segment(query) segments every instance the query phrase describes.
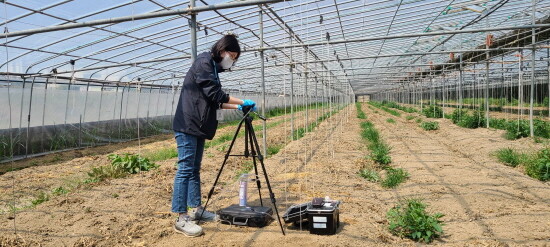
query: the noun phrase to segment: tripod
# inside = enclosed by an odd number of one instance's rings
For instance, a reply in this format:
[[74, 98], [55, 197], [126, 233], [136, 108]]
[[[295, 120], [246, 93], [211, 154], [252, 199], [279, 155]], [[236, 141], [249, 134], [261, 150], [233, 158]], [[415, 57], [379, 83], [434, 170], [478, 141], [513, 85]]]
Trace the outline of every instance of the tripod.
[[[285, 231], [284, 231], [276, 204], [275, 194], [273, 193], [264, 163], [264, 158], [261, 153], [257, 138], [256, 137], [252, 123], [253, 118], [250, 116], [252, 107], [243, 107], [243, 117], [239, 123], [236, 131], [226, 154], [224, 160], [215, 180], [213, 185], [208, 194], [207, 200], [198, 222], [199, 224], [203, 214], [213, 194], [216, 185], [225, 166], [227, 161], [230, 156], [246, 157], [247, 158], [251, 157], [253, 161], [253, 165], [256, 178], [256, 182], [261, 206], [263, 206], [261, 191], [261, 186], [258, 174], [258, 166], [257, 159], [261, 166], [269, 192], [270, 198], [277, 216], [278, 221], [283, 235], [285, 235]], [[245, 147], [244, 154], [232, 155], [231, 152], [239, 133], [244, 122], [245, 138]], [[266, 121], [266, 118], [254, 112], [256, 115], [264, 121]]]

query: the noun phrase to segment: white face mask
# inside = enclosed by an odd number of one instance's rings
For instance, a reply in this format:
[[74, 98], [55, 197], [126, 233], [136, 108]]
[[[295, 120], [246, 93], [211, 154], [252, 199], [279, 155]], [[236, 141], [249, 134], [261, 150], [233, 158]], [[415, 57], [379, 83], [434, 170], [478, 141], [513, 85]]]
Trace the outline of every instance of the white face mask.
[[229, 69], [233, 66], [234, 62], [234, 61], [226, 52], [226, 54], [223, 58], [220, 64], [221, 65], [223, 69]]

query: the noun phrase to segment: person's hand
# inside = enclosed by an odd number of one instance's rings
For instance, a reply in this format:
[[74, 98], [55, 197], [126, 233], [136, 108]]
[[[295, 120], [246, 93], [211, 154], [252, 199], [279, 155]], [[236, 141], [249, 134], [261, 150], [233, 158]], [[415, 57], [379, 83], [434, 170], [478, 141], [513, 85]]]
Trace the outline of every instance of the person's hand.
[[244, 99], [246, 100], [243, 100], [243, 102], [242, 106], [254, 106], [257, 104], [253, 101], [248, 99]]
[[[243, 111], [243, 107], [247, 107], [243, 105], [238, 105], [238, 110]], [[251, 111], [256, 112], [257, 111], [257, 107], [256, 106], [252, 106]]]
[[246, 99], [242, 101], [244, 102], [243, 103], [242, 105], [238, 105], [238, 110], [243, 111], [243, 107], [251, 107], [251, 111], [257, 111], [256, 104], [255, 102], [251, 100]]

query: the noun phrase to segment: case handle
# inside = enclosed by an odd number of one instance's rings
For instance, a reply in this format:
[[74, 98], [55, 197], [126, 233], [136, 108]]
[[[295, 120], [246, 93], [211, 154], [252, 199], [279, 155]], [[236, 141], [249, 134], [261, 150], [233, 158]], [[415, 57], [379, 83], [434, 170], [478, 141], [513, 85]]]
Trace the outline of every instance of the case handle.
[[[247, 226], [247, 225], [249, 218], [242, 218], [237, 217], [233, 218], [233, 224], [236, 225]], [[244, 220], [245, 221], [240, 221], [240, 220]]]

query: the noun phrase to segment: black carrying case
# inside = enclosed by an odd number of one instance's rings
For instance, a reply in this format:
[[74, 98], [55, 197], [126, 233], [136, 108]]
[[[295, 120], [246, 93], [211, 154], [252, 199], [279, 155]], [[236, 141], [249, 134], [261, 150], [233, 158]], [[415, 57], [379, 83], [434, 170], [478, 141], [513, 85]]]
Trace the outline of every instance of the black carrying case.
[[244, 226], [255, 227], [263, 227], [269, 224], [273, 219], [273, 211], [270, 207], [254, 206], [248, 206], [246, 207], [235, 204], [223, 209], [222, 209], [217, 212], [219, 216], [222, 223], [227, 224]]
[[288, 208], [283, 217], [285, 223], [291, 223], [291, 222], [295, 223], [299, 223], [303, 221], [307, 221], [308, 217], [307, 213], [307, 209], [311, 207], [311, 202], [307, 202], [302, 204], [294, 205]]

